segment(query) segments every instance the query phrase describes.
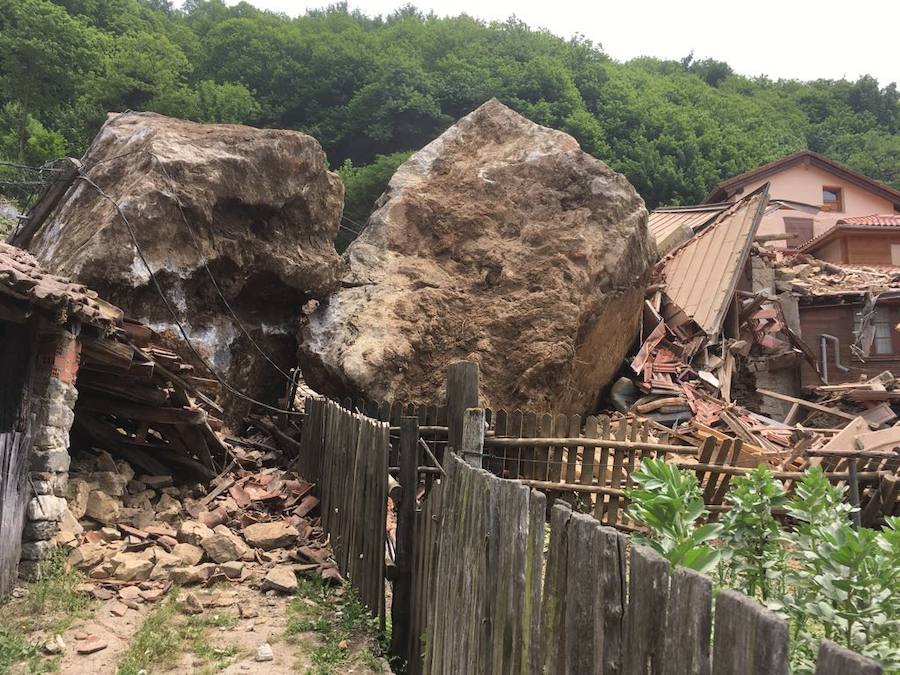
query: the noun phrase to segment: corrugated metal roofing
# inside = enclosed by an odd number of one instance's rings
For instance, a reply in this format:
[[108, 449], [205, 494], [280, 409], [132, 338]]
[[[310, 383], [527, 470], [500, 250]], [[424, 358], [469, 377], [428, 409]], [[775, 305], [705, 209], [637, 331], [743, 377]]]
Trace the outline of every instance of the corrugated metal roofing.
[[751, 245], [768, 201], [768, 182], [718, 215], [715, 221], [702, 232], [679, 247], [660, 263], [667, 297], [699, 325], [711, 337], [719, 334], [730, 302], [747, 259]]
[[648, 229], [655, 242], [660, 255], [664, 255], [711, 221], [731, 204], [721, 205], [711, 205], [684, 207], [669, 207], [657, 209], [650, 213], [648, 224]]

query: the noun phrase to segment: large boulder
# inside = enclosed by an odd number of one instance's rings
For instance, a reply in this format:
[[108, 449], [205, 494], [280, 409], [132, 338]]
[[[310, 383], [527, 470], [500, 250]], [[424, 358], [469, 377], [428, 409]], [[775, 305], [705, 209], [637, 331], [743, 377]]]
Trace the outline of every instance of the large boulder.
[[438, 398], [449, 362], [472, 358], [480, 363], [484, 405], [580, 412], [591, 410], [600, 392], [620, 366], [636, 332], [654, 253], [648, 233], [645, 204], [627, 180], [581, 149], [570, 135], [535, 124], [492, 99], [453, 126], [399, 167], [362, 234], [344, 253], [349, 265], [340, 288], [310, 320], [304, 342], [306, 379], [318, 390], [333, 394], [359, 393], [370, 398], [431, 402]]
[[[327, 170], [325, 154], [316, 140], [300, 132], [233, 125], [200, 124], [149, 113], [110, 114], [85, 157], [86, 176], [121, 206], [154, 273], [194, 343], [225, 379], [252, 395], [271, 402], [285, 391], [285, 380], [249, 341], [217, 292], [212, 277], [240, 321], [265, 353], [285, 371], [296, 363], [298, 316], [309, 299], [322, 299], [334, 290], [341, 274], [340, 259], [333, 246], [343, 207], [343, 187], [337, 175]], [[170, 336], [175, 347], [182, 339], [138, 255], [127, 229], [114, 205], [86, 181], [77, 181], [53, 217], [33, 238], [30, 248], [49, 269], [78, 279], [133, 316]]]

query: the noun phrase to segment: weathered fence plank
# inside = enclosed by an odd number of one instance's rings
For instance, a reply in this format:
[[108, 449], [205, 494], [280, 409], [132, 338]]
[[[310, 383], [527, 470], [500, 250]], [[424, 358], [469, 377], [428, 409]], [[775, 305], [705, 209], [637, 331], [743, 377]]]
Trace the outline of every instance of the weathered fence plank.
[[665, 623], [669, 592], [669, 562], [650, 548], [634, 545], [631, 550], [631, 559], [626, 629], [624, 674], [629, 675], [655, 675], [663, 672]]
[[405, 659], [411, 650], [412, 596], [412, 578], [414, 561], [416, 500], [418, 481], [418, 417], [400, 417], [399, 479], [401, 487], [401, 499], [397, 509], [397, 521], [395, 547], [396, 578], [393, 585], [392, 608], [392, 635], [390, 652], [394, 656]]
[[820, 645], [817, 657], [815, 675], [881, 675], [883, 671], [878, 663], [849, 650], [828, 640], [823, 640]]
[[603, 611], [601, 597], [596, 588], [595, 570], [592, 561], [600, 559], [603, 547], [600, 523], [588, 515], [577, 513], [572, 515], [568, 523], [567, 570], [564, 632], [566, 637], [564, 653], [565, 674], [603, 675]]
[[542, 672], [546, 675], [555, 675], [563, 673], [566, 634], [563, 630], [566, 612], [568, 565], [567, 541], [568, 535], [568, 523], [572, 515], [571, 506], [558, 500], [551, 509], [550, 524], [550, 536], [543, 593], [541, 633], [542, 649]]
[[712, 591], [712, 583], [709, 578], [694, 571], [678, 568], [672, 573], [668, 605], [663, 668], [664, 675], [710, 675], [710, 646]]
[[466, 409], [478, 407], [479, 401], [479, 372], [477, 363], [463, 361], [450, 364], [447, 371], [447, 407], [448, 445], [457, 450], [461, 447], [462, 437], [463, 414]]
[[712, 674], [717, 675], [785, 675], [789, 672], [788, 659], [788, 630], [786, 622], [751, 599], [735, 591], [726, 590], [720, 592], [716, 599]]

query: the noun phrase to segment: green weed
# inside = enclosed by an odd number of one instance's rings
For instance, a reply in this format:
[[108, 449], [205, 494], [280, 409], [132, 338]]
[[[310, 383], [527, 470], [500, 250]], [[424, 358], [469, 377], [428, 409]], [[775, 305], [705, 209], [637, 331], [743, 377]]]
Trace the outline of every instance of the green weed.
[[[357, 662], [373, 670], [381, 671], [381, 663], [368, 647], [372, 645], [380, 653], [384, 650], [385, 638], [379, 635], [377, 620], [372, 617], [353, 591], [348, 588], [344, 596], [340, 596], [318, 579], [301, 578], [297, 595], [288, 606], [287, 636], [292, 638], [302, 633], [313, 632], [320, 638], [320, 644], [314, 647], [311, 656], [312, 667], [307, 671], [307, 675], [329, 675], [338, 672], [352, 662]], [[348, 648], [351, 643], [366, 645], [362, 650], [352, 652]]]

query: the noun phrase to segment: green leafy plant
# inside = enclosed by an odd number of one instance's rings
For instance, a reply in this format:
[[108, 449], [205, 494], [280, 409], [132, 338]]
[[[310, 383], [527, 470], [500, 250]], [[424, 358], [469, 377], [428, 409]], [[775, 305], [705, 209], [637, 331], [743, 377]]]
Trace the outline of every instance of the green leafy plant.
[[735, 478], [725, 501], [732, 507], [723, 520], [723, 539], [727, 549], [727, 562], [723, 564], [732, 583], [752, 598], [758, 596], [765, 602], [776, 591], [783, 594], [786, 559], [781, 531], [772, 511], [783, 506], [787, 499], [782, 485], [765, 466], [759, 466], [746, 475]]
[[723, 531], [720, 523], [697, 524], [707, 513], [695, 474], [680, 470], [662, 460], [647, 459], [642, 462], [640, 469], [631, 476], [638, 487], [625, 490], [625, 495], [631, 502], [627, 510], [628, 516], [647, 528], [649, 534], [634, 536], [635, 542], [651, 547], [667, 559], [673, 567], [677, 565], [703, 572], [713, 569], [721, 558], [721, 553], [708, 544]]
[[815, 467], [798, 483], [795, 497], [786, 503], [788, 512], [797, 522], [796, 530], [785, 535], [791, 549], [792, 566], [787, 579], [789, 588], [782, 610], [791, 619], [793, 636], [792, 665], [797, 673], [811, 671], [812, 657], [821, 635], [879, 661], [887, 672], [900, 670], [900, 601], [898, 597], [898, 577], [900, 573], [900, 518], [888, 518], [885, 528], [880, 532], [866, 528], [853, 529], [849, 521], [851, 507], [843, 502], [844, 488], [831, 485], [821, 468]]

